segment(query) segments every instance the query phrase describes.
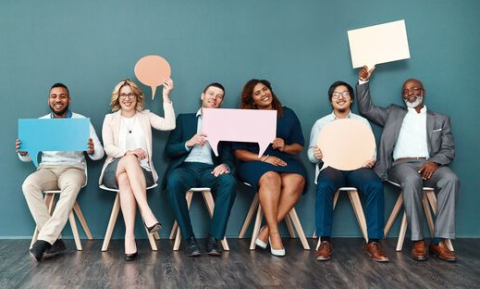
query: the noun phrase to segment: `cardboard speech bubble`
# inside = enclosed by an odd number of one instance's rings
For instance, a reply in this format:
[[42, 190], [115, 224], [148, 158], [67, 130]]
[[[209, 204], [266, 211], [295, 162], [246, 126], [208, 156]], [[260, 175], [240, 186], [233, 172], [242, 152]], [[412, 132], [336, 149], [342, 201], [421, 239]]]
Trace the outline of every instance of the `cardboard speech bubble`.
[[88, 150], [88, 140], [90, 136], [90, 118], [71, 118], [67, 119], [18, 119], [18, 137], [21, 141], [19, 151], [27, 151], [31, 157], [34, 164], [38, 168], [38, 153], [42, 151], [84, 151]]
[[324, 165], [322, 169], [329, 167], [344, 171], [350, 171], [363, 167], [367, 161], [373, 158], [375, 151], [375, 139], [372, 131], [366, 124], [360, 121], [351, 119], [340, 119], [329, 123], [320, 132], [317, 141], [317, 145], [322, 152]]
[[353, 68], [357, 68], [366, 65], [369, 67], [373, 67], [377, 64], [395, 61], [410, 58], [410, 54], [406, 28], [404, 20], [400, 20], [383, 24], [348, 31], [348, 36]]
[[271, 142], [275, 139], [276, 135], [277, 111], [273, 110], [230, 109], [212, 109], [202, 108], [203, 125], [202, 132], [207, 135], [207, 139], [215, 155], [218, 156], [218, 143], [222, 141], [247, 142], [259, 144], [259, 152], [258, 157], [260, 158], [268, 147]]
[[134, 68], [134, 72], [139, 81], [146, 85], [151, 87], [152, 91], [152, 100], [154, 99], [157, 86], [162, 85], [163, 82], [170, 77], [171, 73], [171, 68], [168, 62], [163, 58], [157, 55], [147, 55], [149, 56], [142, 57], [136, 64]]

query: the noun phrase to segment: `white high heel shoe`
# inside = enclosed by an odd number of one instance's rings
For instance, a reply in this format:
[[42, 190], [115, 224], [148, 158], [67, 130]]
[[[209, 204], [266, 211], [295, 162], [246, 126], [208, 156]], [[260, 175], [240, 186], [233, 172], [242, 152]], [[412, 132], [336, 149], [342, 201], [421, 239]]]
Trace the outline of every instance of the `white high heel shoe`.
[[270, 237], [269, 239], [271, 251], [271, 254], [278, 257], [284, 257], [286, 254], [286, 252], [284, 248], [282, 249], [273, 249], [273, 246], [271, 244]]
[[[268, 244], [264, 242], [259, 238], [257, 237], [255, 241], [255, 244], [259, 247], [263, 249], [266, 249]], [[262, 227], [259, 232], [259, 236], [260, 234], [264, 228], [265, 227]]]

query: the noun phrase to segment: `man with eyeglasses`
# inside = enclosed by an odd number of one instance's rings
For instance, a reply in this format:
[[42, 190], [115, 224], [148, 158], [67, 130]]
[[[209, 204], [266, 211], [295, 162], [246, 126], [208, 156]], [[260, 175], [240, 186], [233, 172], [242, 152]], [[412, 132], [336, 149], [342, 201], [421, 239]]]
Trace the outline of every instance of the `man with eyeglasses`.
[[[81, 188], [86, 182], [86, 161], [83, 151], [43, 151], [41, 157], [41, 162], [37, 170], [26, 178], [22, 186], [24, 195], [31, 213], [39, 229], [39, 234], [37, 240], [30, 249], [30, 253], [37, 261], [41, 261], [43, 257], [50, 257], [58, 254], [66, 250], [65, 244], [59, 237], [66, 223]], [[51, 110], [50, 114], [40, 117], [45, 119], [52, 118], [84, 118], [84, 116], [72, 112], [68, 109], [71, 102], [68, 88], [63, 83], [55, 83], [49, 91], [48, 104]], [[90, 137], [84, 145], [88, 147], [87, 154], [93, 160], [100, 160], [104, 155], [103, 148], [92, 125], [90, 123]], [[60, 196], [52, 216], [48, 213], [48, 209], [43, 199], [42, 192], [44, 191], [61, 189]], [[16, 139], [16, 150], [21, 161], [29, 162], [33, 156], [29, 156], [27, 152], [19, 150], [21, 140]]]
[[[369, 239], [366, 250], [371, 259], [378, 262], [388, 262], [389, 258], [383, 250], [380, 241], [384, 236], [383, 230], [384, 226], [384, 195], [382, 182], [372, 169], [375, 162], [375, 155], [372, 159], [366, 162], [364, 167], [350, 171], [343, 171], [328, 167], [318, 172], [315, 179], [317, 184], [315, 211], [316, 233], [321, 239], [321, 243], [315, 254], [316, 260], [321, 261], [325, 261], [330, 259], [332, 254], [332, 245], [331, 238], [333, 218], [333, 201], [335, 192], [341, 187], [349, 186], [357, 188], [366, 198], [365, 212], [367, 224], [368, 238]], [[332, 113], [316, 121], [311, 131], [310, 144], [308, 150], [308, 157], [311, 162], [315, 164], [323, 165], [323, 155], [321, 150], [317, 146], [317, 141], [320, 131], [328, 124], [339, 119], [354, 119], [362, 122], [371, 129], [369, 122], [364, 118], [351, 112], [351, 107], [354, 98], [353, 89], [350, 85], [342, 81], [337, 81], [330, 86], [328, 93], [330, 101], [333, 109]]]
[[446, 240], [455, 238], [455, 207], [460, 185], [457, 175], [447, 166], [453, 161], [455, 153], [453, 136], [449, 117], [429, 110], [424, 104], [424, 100], [426, 92], [421, 81], [414, 79], [409, 79], [404, 82], [402, 93], [406, 108], [393, 104], [386, 108], [375, 106], [372, 102], [370, 94], [369, 81], [375, 68], [370, 69], [365, 66], [358, 72], [359, 82], [357, 86], [358, 106], [360, 113], [376, 124], [384, 127], [380, 143], [378, 160], [374, 168], [375, 172], [384, 180], [388, 179], [400, 185], [402, 189], [408, 224], [411, 230], [411, 239], [414, 243], [411, 255], [414, 260], [422, 261], [427, 259], [428, 255], [422, 229], [424, 217], [422, 206], [423, 192], [423, 186], [436, 188], [437, 194], [437, 210], [434, 236], [428, 248], [431, 253], [446, 261], [456, 261], [456, 254], [447, 247]]
[[219, 83], [211, 83], [206, 86], [201, 96], [201, 107], [196, 113], [182, 114], [178, 115], [175, 129], [171, 132], [165, 148], [165, 156], [171, 160], [164, 177], [162, 187], [167, 190], [167, 196], [185, 242], [185, 254], [190, 257], [200, 256], [201, 253], [193, 231], [185, 194], [190, 189], [194, 187], [210, 187], [215, 197], [215, 206], [209, 231], [205, 245], [206, 253], [211, 256], [221, 256], [222, 250], [218, 242], [225, 237], [226, 228], [236, 194], [236, 180], [231, 174], [234, 164], [234, 158], [231, 148], [231, 143], [221, 142], [218, 150], [219, 156], [215, 157], [202, 129], [203, 120], [202, 115], [203, 108], [220, 108], [225, 96], [225, 88]]

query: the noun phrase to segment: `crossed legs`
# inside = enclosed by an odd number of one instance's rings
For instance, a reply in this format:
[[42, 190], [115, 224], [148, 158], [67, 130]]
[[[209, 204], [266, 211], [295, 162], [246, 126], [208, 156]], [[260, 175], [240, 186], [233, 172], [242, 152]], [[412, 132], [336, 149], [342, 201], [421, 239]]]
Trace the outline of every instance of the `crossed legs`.
[[262, 229], [258, 236], [259, 239], [266, 243], [269, 237], [273, 249], [283, 249], [283, 245], [279, 233], [278, 225], [296, 204], [302, 194], [305, 183], [305, 179], [300, 174], [286, 173], [280, 173], [269, 171], [262, 176], [259, 181], [259, 188], [258, 192], [259, 196], [259, 200], [266, 219], [267, 226]]

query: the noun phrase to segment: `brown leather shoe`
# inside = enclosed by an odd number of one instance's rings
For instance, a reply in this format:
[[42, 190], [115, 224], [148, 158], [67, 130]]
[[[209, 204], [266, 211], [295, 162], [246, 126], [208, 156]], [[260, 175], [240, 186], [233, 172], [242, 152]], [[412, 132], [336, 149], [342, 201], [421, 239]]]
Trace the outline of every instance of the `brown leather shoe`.
[[315, 254], [316, 260], [319, 261], [325, 261], [330, 259], [332, 254], [332, 246], [330, 241], [322, 241], [318, 249]]
[[389, 259], [385, 252], [383, 250], [380, 244], [381, 243], [375, 242], [370, 242], [372, 243], [368, 243], [366, 247], [367, 252], [371, 258], [375, 261], [380, 262], [389, 262]]
[[427, 251], [426, 245], [424, 241], [422, 240], [418, 241], [415, 241], [412, 250], [411, 255], [412, 259], [416, 260], [417, 261], [422, 261], [426, 260], [428, 256]]
[[438, 256], [440, 259], [451, 262], [455, 262], [456, 260], [456, 256], [454, 252], [450, 251], [444, 240], [440, 241], [438, 245], [434, 245], [433, 243], [430, 244], [429, 249], [430, 253]]

